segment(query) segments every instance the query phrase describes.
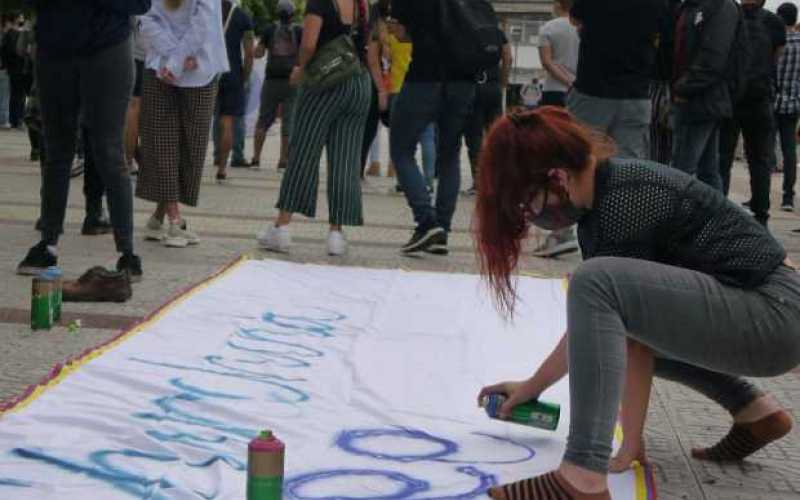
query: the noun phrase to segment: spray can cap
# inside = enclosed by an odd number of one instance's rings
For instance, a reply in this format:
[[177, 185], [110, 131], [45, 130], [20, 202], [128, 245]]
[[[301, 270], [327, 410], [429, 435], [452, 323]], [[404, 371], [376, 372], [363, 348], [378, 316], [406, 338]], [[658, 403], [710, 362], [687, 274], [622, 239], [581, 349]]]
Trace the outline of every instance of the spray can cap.
[[270, 440], [274, 438], [273, 434], [271, 430], [262, 430], [259, 434], [259, 439], [262, 440]]

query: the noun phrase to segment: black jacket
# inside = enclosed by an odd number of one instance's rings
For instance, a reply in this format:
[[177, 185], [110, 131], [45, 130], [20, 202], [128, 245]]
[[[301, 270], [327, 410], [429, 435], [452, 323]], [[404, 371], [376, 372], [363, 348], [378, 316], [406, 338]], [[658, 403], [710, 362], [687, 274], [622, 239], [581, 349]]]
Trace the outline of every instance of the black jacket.
[[733, 115], [733, 106], [726, 76], [731, 49], [735, 38], [739, 15], [739, 7], [731, 0], [684, 0], [677, 16], [686, 15], [687, 22], [682, 25], [677, 23], [676, 42], [682, 38], [685, 42], [685, 55], [686, 65], [682, 72], [676, 67], [675, 78], [673, 88], [675, 96], [687, 99], [689, 115], [700, 121], [712, 119], [728, 118]]
[[47, 57], [73, 57], [90, 55], [126, 40], [131, 34], [130, 16], [145, 14], [150, 8], [152, 0], [27, 0], [34, 7], [37, 13], [36, 38], [39, 53]]

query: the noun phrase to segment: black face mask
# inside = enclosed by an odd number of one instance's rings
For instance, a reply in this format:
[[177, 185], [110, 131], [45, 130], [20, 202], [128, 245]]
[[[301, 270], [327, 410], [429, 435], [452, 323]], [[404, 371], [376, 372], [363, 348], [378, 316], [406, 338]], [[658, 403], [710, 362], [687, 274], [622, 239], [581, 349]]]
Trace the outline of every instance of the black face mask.
[[566, 228], [575, 224], [588, 214], [589, 208], [579, 208], [574, 205], [569, 198], [568, 194], [564, 193], [558, 205], [548, 205], [549, 190], [545, 190], [545, 197], [542, 210], [539, 214], [532, 214], [529, 219], [529, 222], [538, 228], [550, 231], [554, 231]]

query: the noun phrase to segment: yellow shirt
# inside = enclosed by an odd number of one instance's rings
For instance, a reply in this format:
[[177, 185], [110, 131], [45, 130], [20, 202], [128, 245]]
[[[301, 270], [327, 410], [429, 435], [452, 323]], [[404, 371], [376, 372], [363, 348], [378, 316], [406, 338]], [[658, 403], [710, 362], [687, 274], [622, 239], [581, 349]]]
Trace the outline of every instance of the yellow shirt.
[[390, 94], [395, 94], [399, 93], [402, 87], [411, 62], [412, 50], [412, 44], [409, 42], [400, 42], [393, 34], [388, 35], [389, 48], [391, 56], [390, 78], [391, 86], [389, 90]]

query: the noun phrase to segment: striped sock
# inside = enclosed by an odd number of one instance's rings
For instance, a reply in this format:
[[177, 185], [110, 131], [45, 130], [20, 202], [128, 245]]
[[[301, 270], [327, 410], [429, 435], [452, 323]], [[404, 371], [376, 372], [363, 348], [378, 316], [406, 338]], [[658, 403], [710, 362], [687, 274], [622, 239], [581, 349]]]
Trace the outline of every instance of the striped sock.
[[546, 474], [493, 488], [489, 493], [490, 497], [499, 500], [612, 500], [607, 490], [601, 493], [582, 493], [567, 483], [555, 470]]
[[781, 410], [755, 422], [743, 424], [734, 424], [726, 436], [714, 446], [707, 448], [692, 449], [692, 456], [698, 459], [719, 462], [725, 462], [740, 461], [756, 452], [770, 443], [788, 434], [792, 429], [793, 421], [788, 412]]

